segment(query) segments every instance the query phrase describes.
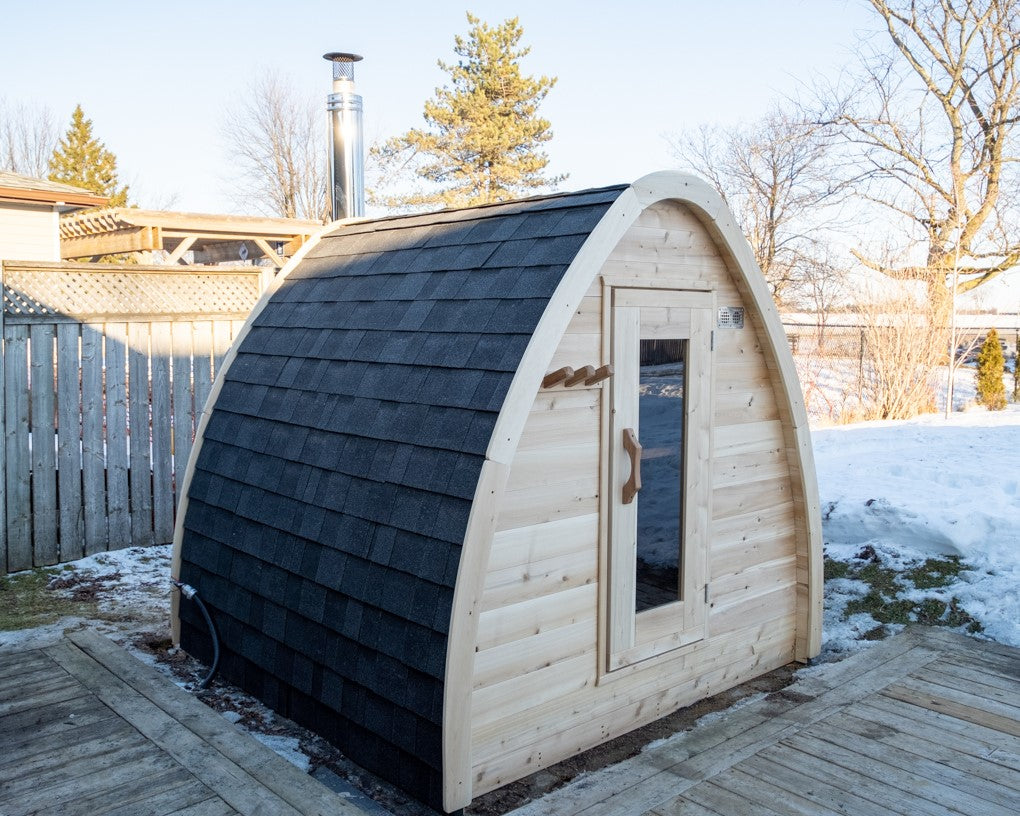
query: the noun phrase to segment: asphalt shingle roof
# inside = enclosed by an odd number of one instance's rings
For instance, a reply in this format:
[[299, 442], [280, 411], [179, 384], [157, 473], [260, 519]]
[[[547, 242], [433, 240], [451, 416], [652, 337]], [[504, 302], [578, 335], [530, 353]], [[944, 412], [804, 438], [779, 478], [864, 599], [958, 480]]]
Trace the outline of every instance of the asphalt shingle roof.
[[[361, 764], [434, 805], [441, 802], [441, 723], [447, 633], [461, 546], [488, 439], [522, 355], [551, 295], [580, 247], [624, 187], [615, 187], [482, 207], [352, 224], [331, 232], [291, 271], [242, 341], [210, 418], [190, 487], [182, 555], [182, 579], [196, 587], [217, 621], [223, 644], [222, 672], [281, 712], [316, 729]], [[200, 656], [210, 654], [201, 620], [183, 603], [183, 645]]]

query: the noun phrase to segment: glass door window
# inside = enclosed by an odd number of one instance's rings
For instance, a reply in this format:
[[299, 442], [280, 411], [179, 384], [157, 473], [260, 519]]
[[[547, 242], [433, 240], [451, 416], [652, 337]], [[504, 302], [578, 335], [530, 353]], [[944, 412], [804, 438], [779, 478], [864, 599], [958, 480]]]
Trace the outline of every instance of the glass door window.
[[635, 609], [636, 613], [682, 600], [681, 555], [683, 536], [683, 494], [682, 490], [686, 417], [684, 401], [687, 347], [689, 340], [641, 338], [639, 345], [638, 424], [640, 431], [642, 488], [637, 498]]

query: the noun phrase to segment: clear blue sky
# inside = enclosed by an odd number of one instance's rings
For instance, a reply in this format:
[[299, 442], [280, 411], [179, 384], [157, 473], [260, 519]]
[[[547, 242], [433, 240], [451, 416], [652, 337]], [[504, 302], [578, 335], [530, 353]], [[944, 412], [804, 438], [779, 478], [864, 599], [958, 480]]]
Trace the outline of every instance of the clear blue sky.
[[494, 24], [511, 15], [519, 16], [532, 52], [525, 62], [527, 72], [559, 77], [541, 111], [553, 124], [550, 173], [569, 173], [564, 190], [629, 181], [673, 164], [663, 134], [699, 124], [755, 118], [780, 96], [793, 94], [817, 75], [834, 76], [852, 60], [857, 33], [876, 27], [862, 0], [629, 0], [474, 2], [349, 2], [312, 0], [228, 2], [185, 0], [168, 3], [48, 0], [4, 2], [0, 74], [0, 95], [10, 103], [45, 103], [65, 128], [75, 103], [81, 103], [97, 134], [118, 157], [122, 179], [132, 185], [132, 198], [146, 207], [165, 203], [175, 195], [174, 209], [213, 212], [237, 211], [228, 189], [236, 182], [222, 136], [223, 108], [244, 93], [251, 76], [263, 68], [279, 71], [304, 92], [326, 97], [332, 75], [321, 54], [335, 50], [354, 51], [366, 57], [357, 67], [357, 88], [364, 98], [366, 135], [372, 141], [421, 124], [422, 104], [446, 78], [436, 65], [437, 58], [453, 61], [453, 36], [466, 31], [465, 9]]

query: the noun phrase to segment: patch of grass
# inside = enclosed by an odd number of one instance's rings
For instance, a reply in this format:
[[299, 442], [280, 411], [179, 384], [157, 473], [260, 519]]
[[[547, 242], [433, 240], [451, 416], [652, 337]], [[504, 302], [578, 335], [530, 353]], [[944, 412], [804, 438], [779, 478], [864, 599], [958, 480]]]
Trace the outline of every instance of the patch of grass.
[[923, 564], [906, 571], [904, 577], [913, 583], [916, 588], [921, 589], [941, 588], [949, 585], [965, 568], [959, 556], [947, 556], [943, 558], [929, 558]]
[[895, 570], [876, 563], [868, 562], [859, 567], [851, 577], [864, 582], [876, 590], [886, 595], [895, 596], [903, 587], [897, 580], [899, 573]]
[[913, 602], [897, 598], [894, 594], [891, 598], [873, 588], [865, 596], [849, 601], [846, 606], [846, 613], [848, 617], [855, 614], [868, 613], [878, 622], [884, 624], [905, 624], [911, 622], [911, 613], [915, 605]]
[[846, 562], [830, 558], [827, 554], [823, 560], [823, 565], [824, 581], [849, 577], [850, 565]]
[[843, 611], [844, 620], [861, 612], [870, 615], [878, 625], [862, 635], [864, 640], [879, 640], [889, 635], [888, 626], [916, 622], [926, 625], [957, 628], [964, 627], [971, 633], [982, 631], [982, 625], [969, 614], [955, 597], [948, 602], [936, 597], [924, 597], [916, 601], [902, 597], [910, 590], [942, 589], [952, 584], [959, 574], [967, 568], [958, 556], [930, 558], [901, 572], [884, 565], [873, 547], [866, 546], [851, 561], [839, 561], [825, 557], [824, 570], [826, 580], [843, 578], [861, 581], [868, 585], [868, 590], [863, 596], [847, 601]]
[[917, 605], [917, 610], [916, 614], [918, 623], [926, 625], [937, 625], [942, 622], [943, 617], [949, 605], [935, 598], [926, 598]]
[[6, 576], [0, 576], [0, 631], [12, 631], [50, 624], [64, 617], [76, 616], [94, 618], [106, 618], [99, 611], [95, 599], [67, 597], [49, 588], [55, 577], [62, 572], [59, 568], [38, 568], [33, 570]]

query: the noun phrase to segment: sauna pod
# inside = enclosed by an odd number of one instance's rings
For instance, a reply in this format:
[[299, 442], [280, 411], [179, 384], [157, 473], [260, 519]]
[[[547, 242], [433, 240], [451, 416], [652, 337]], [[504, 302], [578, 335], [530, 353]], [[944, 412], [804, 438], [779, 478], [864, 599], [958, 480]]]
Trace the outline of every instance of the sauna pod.
[[[306, 245], [261, 300], [230, 350], [204, 414], [186, 477], [175, 540], [174, 575], [197, 589], [219, 627], [222, 675], [339, 746], [350, 758], [433, 806], [452, 812], [484, 793], [776, 667], [818, 654], [821, 636], [822, 558], [817, 491], [802, 396], [776, 310], [749, 248], [719, 196], [697, 177], [663, 171], [625, 185], [422, 215], [336, 223]], [[194, 604], [175, 599], [175, 635], [186, 650], [208, 661], [212, 646]]]

